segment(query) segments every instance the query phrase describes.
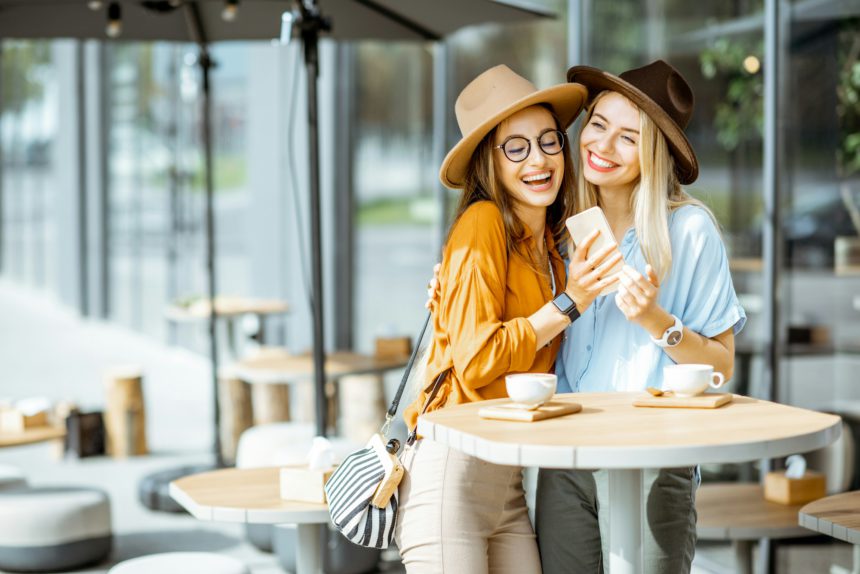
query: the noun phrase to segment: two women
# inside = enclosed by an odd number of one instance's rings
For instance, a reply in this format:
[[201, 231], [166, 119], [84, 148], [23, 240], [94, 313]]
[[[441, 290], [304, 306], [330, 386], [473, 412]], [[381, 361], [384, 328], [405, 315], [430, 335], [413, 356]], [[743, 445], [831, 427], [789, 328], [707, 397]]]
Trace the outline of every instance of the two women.
[[[577, 312], [570, 294], [573, 284], [564, 277], [580, 276], [583, 265], [598, 267], [578, 287], [599, 291], [614, 280], [599, 277], [621, 257], [606, 250], [590, 263], [574, 256], [567, 273], [555, 244], [564, 235], [564, 222], [573, 210], [573, 172], [565, 132], [584, 106], [587, 90], [574, 82], [540, 90], [502, 65], [482, 73], [461, 92], [454, 107], [463, 138], [446, 156], [439, 177], [448, 187], [464, 189], [455, 220], [445, 244], [440, 276], [444, 288], [434, 318], [434, 335], [428, 355], [427, 383], [446, 373], [438, 389], [425, 388], [404, 414], [409, 428], [415, 428], [418, 414], [446, 406], [506, 396], [504, 376], [512, 372], [551, 372], [561, 342], [559, 336]], [[541, 572], [538, 551], [525, 504], [521, 468], [492, 465], [421, 438], [402, 457], [407, 473], [400, 487], [400, 511], [395, 537], [408, 572], [508, 572], [521, 574]]]
[[[661, 386], [662, 366], [674, 363], [706, 362], [730, 377], [733, 370], [733, 338], [746, 321], [732, 286], [725, 249], [711, 213], [680, 186], [694, 182], [699, 172], [696, 156], [684, 133], [693, 111], [693, 93], [684, 78], [666, 62], [658, 61], [616, 76], [594, 68], [579, 66], [569, 69], [568, 80], [589, 87], [589, 109], [575, 146], [581, 165], [576, 184], [575, 213], [599, 205], [606, 215], [626, 262], [617, 295], [595, 298], [595, 274], [605, 267], [590, 267], [589, 241], [567, 251], [572, 263], [568, 270], [568, 291], [582, 313], [566, 333], [556, 368], [560, 391], [644, 390], [648, 386]], [[539, 478], [537, 525], [544, 572], [601, 572], [606, 541], [601, 535], [609, 504], [605, 473], [600, 471], [542, 471]], [[696, 469], [658, 469], [647, 475], [644, 543], [646, 572], [688, 572], [694, 554]]]

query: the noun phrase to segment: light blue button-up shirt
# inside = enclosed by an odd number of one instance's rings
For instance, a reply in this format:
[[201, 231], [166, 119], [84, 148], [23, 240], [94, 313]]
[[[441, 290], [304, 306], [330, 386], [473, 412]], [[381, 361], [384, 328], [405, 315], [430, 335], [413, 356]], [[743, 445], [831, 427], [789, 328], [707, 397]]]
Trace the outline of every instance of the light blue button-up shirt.
[[[559, 392], [641, 391], [650, 386], [661, 388], [663, 367], [674, 363], [672, 359], [652, 341], [645, 329], [627, 320], [614, 301], [615, 293], [597, 298], [587, 310], [567, 329], [556, 365]], [[696, 206], [683, 206], [669, 215], [669, 229], [672, 248], [672, 265], [669, 273], [662, 281], [658, 297], [658, 304], [668, 312], [679, 317], [686, 327], [706, 337], [712, 337], [730, 328], [737, 334], [746, 323], [746, 315], [737, 298], [730, 275], [726, 251], [719, 232], [707, 212]], [[626, 233], [619, 247], [626, 263], [644, 275], [646, 262], [633, 228]]]

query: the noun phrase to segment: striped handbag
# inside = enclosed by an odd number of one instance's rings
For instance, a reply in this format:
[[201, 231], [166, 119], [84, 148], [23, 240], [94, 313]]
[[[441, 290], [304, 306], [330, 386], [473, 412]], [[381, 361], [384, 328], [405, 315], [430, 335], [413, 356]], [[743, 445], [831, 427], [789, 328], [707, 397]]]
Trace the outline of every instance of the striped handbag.
[[[351, 454], [338, 466], [324, 486], [332, 523], [346, 538], [357, 545], [380, 549], [386, 549], [392, 540], [398, 507], [398, 485], [403, 476], [404, 470], [396, 455], [401, 443], [395, 438], [385, 441], [390, 424], [395, 414], [430, 318], [428, 314], [393, 401], [386, 414], [386, 419], [380, 432], [372, 436], [366, 447]], [[434, 382], [431, 397], [427, 402], [431, 401], [446, 373], [442, 372]], [[414, 438], [414, 431], [409, 438], [410, 445]]]

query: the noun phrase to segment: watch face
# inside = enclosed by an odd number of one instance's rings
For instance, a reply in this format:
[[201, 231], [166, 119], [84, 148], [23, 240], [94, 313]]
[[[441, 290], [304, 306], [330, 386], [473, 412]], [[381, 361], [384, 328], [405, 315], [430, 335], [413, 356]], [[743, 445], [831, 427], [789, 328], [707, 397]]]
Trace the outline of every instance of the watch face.
[[678, 331], [673, 331], [667, 336], [667, 341], [669, 345], [674, 346], [678, 344], [681, 340], [682, 332]]

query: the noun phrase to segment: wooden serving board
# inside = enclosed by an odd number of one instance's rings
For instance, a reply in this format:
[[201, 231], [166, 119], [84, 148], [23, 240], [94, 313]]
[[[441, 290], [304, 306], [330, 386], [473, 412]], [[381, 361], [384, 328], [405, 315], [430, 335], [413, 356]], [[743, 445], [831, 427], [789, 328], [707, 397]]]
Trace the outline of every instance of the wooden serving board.
[[691, 397], [677, 397], [673, 395], [652, 396], [646, 393], [635, 399], [633, 405], [637, 407], [692, 408], [712, 409], [720, 407], [732, 401], [732, 393], [706, 393]]
[[558, 402], [549, 402], [542, 405], [534, 410], [526, 410], [514, 402], [480, 408], [478, 414], [481, 418], [510, 421], [531, 422], [553, 418], [578, 412], [583, 408], [579, 403]]

